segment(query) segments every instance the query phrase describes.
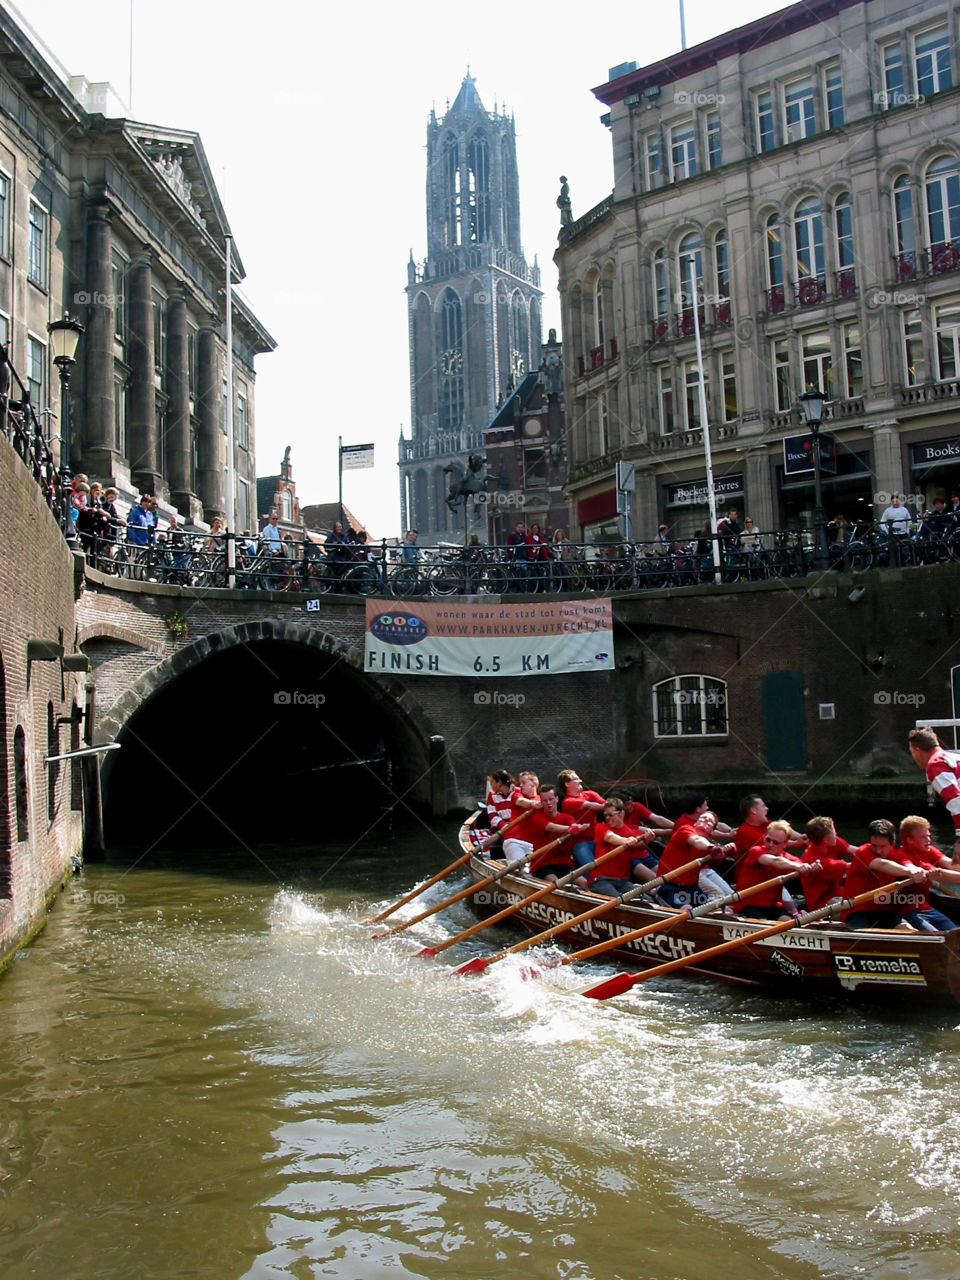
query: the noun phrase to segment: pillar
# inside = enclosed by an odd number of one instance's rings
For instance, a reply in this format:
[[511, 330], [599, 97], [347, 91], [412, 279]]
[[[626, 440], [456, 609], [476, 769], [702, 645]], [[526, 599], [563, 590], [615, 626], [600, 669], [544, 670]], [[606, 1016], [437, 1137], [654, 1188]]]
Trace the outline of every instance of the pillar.
[[145, 254], [131, 266], [129, 275], [130, 285], [128, 293], [128, 359], [131, 369], [128, 434], [131, 476], [142, 492], [157, 493], [161, 482], [156, 415], [156, 391], [152, 274], [150, 254]]
[[197, 490], [207, 521], [215, 515], [225, 516], [224, 471], [226, 458], [225, 439], [221, 423], [222, 405], [222, 391], [215, 329], [210, 324], [200, 329], [198, 339], [197, 375], [198, 461]]
[[191, 485], [191, 441], [189, 363], [189, 334], [187, 320], [186, 294], [175, 293], [169, 298], [167, 314], [167, 384], [168, 398], [166, 428], [167, 481], [173, 503], [186, 518], [192, 516], [191, 501], [194, 497]]
[[110, 476], [114, 475], [115, 439], [114, 361], [115, 311], [113, 293], [110, 211], [105, 206], [92, 206], [87, 212], [86, 288], [77, 295], [79, 304], [86, 302], [85, 331], [80, 348], [85, 364], [85, 392], [82, 430], [74, 433], [75, 442], [80, 442], [84, 468], [91, 474]]

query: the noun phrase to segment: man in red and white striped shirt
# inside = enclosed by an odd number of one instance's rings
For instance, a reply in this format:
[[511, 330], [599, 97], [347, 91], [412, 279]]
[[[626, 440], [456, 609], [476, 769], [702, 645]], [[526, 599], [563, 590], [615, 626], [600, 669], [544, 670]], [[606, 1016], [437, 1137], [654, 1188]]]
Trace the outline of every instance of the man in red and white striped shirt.
[[960, 757], [944, 750], [934, 732], [927, 728], [915, 728], [908, 736], [909, 750], [915, 762], [925, 770], [928, 782], [946, 806], [954, 825], [955, 835], [954, 857], [960, 856]]

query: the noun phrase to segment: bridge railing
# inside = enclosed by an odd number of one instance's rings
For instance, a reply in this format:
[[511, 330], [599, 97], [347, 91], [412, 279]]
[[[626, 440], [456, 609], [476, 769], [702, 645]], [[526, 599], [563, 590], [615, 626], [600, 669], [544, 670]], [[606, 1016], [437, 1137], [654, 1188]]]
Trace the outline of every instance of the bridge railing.
[[[6, 348], [0, 343], [0, 429], [31, 472], [43, 495], [44, 499], [62, 526], [62, 491], [59, 472], [39, 417], [31, 401], [31, 392], [9, 360]], [[17, 395], [11, 395], [11, 380], [15, 385]]]
[[[819, 561], [812, 532], [804, 529], [754, 533], [699, 535], [695, 539], [595, 544], [559, 543], [515, 548], [447, 545], [410, 548], [381, 545], [341, 544], [326, 550], [311, 540], [284, 539], [282, 553], [272, 554], [267, 544], [238, 536], [197, 534], [181, 529], [156, 533], [134, 529], [135, 536], [149, 539], [138, 545], [116, 527], [105, 538], [80, 534], [89, 563], [105, 574], [133, 580], [208, 589], [237, 589], [302, 592], [307, 595], [377, 595], [398, 598], [501, 595], [512, 593], [609, 593], [795, 578], [826, 568], [852, 571], [960, 561], [960, 524], [947, 521], [937, 528], [926, 522], [902, 533], [870, 523], [831, 532], [825, 564]], [[228, 567], [227, 543], [235, 541], [235, 569]], [[719, 571], [714, 563], [714, 540], [719, 546]]]

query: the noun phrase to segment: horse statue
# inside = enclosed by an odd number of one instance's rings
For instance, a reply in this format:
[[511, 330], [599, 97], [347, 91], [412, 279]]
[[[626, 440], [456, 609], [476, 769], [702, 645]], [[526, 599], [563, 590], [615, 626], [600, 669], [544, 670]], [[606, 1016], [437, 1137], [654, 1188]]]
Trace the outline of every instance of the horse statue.
[[465, 505], [468, 500], [486, 492], [488, 481], [480, 474], [486, 464], [485, 458], [478, 454], [470, 454], [468, 461], [468, 471], [463, 475], [458, 475], [456, 468], [450, 464], [443, 469], [450, 478], [446, 503], [451, 512], [455, 514], [461, 502]]

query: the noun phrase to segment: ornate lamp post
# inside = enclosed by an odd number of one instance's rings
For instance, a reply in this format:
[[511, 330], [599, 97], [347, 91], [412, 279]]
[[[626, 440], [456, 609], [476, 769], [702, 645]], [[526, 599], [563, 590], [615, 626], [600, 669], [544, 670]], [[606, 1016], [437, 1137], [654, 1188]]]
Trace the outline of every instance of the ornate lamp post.
[[69, 546], [74, 547], [78, 544], [72, 517], [70, 411], [69, 382], [75, 362], [76, 351], [79, 340], [85, 329], [82, 324], [65, 313], [62, 319], [49, 322], [47, 326], [50, 337], [54, 362], [57, 366], [61, 385], [61, 430], [60, 480], [62, 511], [62, 525], [65, 538]]
[[830, 566], [822, 491], [821, 468], [821, 429], [825, 399], [823, 394], [818, 388], [811, 388], [799, 397], [805, 421], [813, 436], [815, 499], [814, 521], [815, 529], [815, 556], [814, 563], [817, 570], [824, 571]]

